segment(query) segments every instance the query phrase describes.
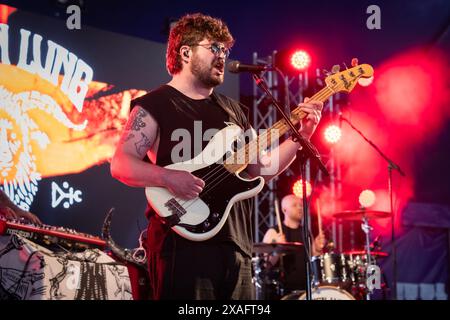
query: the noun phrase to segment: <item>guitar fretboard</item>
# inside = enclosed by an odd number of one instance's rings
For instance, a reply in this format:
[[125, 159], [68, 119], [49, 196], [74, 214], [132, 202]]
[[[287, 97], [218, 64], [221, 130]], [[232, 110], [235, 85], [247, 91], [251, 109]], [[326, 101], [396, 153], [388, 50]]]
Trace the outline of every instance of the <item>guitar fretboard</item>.
[[[274, 142], [278, 141], [281, 136], [290, 131], [290, 127], [283, 118], [277, 122], [263, 133], [255, 139], [246, 144], [245, 146], [238, 150], [225, 160], [224, 166], [229, 172], [238, 173], [245, 169], [249, 163], [256, 159], [257, 156], [274, 144]], [[314, 100], [325, 102], [329, 97], [335, 93], [330, 87], [325, 87], [310, 98]], [[297, 125], [307, 114], [298, 107], [291, 112], [290, 119], [293, 124]]]

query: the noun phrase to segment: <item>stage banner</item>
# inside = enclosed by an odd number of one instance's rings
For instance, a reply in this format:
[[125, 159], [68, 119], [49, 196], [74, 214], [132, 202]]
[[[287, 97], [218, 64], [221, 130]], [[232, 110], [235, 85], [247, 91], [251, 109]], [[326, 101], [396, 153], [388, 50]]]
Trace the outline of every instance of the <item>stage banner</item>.
[[[114, 206], [116, 213], [112, 228], [112, 235], [117, 243], [130, 248], [136, 246], [139, 234], [148, 225], [144, 214], [147, 204], [143, 188], [130, 188], [110, 176], [110, 162], [130, 112], [130, 101], [168, 82], [170, 78], [165, 65], [166, 44], [137, 38], [93, 28], [86, 25], [76, 31], [68, 29], [65, 21], [23, 11], [1, 4], [0, 11], [6, 13], [0, 16], [0, 187], [16, 205], [37, 215], [45, 224], [72, 228], [81, 232], [98, 235], [107, 212]], [[230, 77], [217, 91], [238, 99], [239, 77]]]

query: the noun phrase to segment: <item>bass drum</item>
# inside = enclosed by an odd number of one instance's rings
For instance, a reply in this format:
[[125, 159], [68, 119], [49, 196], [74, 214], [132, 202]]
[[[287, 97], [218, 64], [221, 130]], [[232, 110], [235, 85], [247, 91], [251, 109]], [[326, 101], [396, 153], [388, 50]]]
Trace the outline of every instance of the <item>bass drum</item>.
[[[322, 286], [312, 289], [312, 300], [356, 300], [351, 294], [344, 290], [337, 287], [331, 286]], [[306, 300], [306, 291], [295, 291], [283, 297], [281, 300]]]

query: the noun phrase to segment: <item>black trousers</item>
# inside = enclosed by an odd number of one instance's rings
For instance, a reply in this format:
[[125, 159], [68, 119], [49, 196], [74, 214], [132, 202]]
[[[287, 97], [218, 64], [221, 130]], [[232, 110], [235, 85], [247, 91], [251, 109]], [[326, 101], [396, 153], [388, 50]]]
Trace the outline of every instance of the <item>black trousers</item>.
[[184, 240], [182, 244], [175, 242], [171, 252], [149, 252], [148, 258], [149, 264], [149, 271], [153, 300], [166, 299], [211, 300], [215, 299], [222, 300], [253, 300], [255, 296], [255, 291], [252, 283], [251, 258], [243, 254], [236, 245], [231, 242], [218, 243], [194, 242], [187, 244]]

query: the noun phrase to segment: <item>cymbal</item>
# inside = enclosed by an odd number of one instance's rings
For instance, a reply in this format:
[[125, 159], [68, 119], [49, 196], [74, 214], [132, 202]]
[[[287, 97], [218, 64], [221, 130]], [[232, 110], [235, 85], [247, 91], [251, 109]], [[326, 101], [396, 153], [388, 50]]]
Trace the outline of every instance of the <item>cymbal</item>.
[[[353, 255], [367, 255], [367, 251], [363, 250], [352, 250], [354, 251], [349, 251], [343, 252], [344, 254]], [[387, 257], [388, 255], [388, 253], [379, 251], [371, 251], [371, 256], [380, 257]]]
[[275, 242], [271, 243], [255, 243], [253, 246], [253, 252], [258, 254], [265, 253], [291, 253], [296, 251], [300, 249], [303, 245], [302, 243], [298, 242]]
[[368, 219], [376, 219], [387, 218], [391, 216], [392, 215], [388, 212], [381, 211], [367, 210], [348, 210], [346, 211], [345, 211], [333, 214], [333, 217], [338, 219], [351, 220], [362, 220], [364, 216]]

